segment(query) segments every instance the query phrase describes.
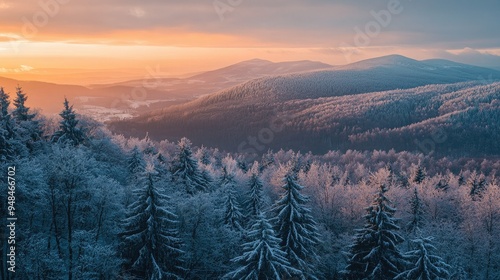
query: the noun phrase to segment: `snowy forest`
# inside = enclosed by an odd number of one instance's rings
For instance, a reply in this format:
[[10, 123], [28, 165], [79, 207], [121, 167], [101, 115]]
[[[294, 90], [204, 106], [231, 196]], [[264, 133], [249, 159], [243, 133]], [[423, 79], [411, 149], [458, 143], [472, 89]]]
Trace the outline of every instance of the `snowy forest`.
[[[270, 127], [270, 123], [276, 123], [279, 128], [265, 147], [276, 150], [287, 149], [311, 151], [321, 155], [331, 150], [348, 151], [348, 149], [365, 150], [381, 149], [386, 150], [432, 152], [442, 157], [450, 154], [471, 157], [499, 156], [500, 113], [500, 83], [493, 80], [471, 81], [448, 84], [429, 84], [413, 88], [396, 88], [380, 92], [372, 91], [364, 92], [357, 75], [354, 82], [344, 82], [354, 87], [345, 89], [331, 77], [312, 79], [300, 87], [294, 76], [280, 77], [253, 80], [226, 90], [199, 98], [191, 102], [166, 108], [162, 111], [155, 111], [130, 119], [112, 122], [109, 126], [112, 130], [128, 136], [143, 137], [147, 131], [150, 137], [157, 140], [187, 137], [195, 144], [240, 152], [259, 149], [250, 145], [237, 146], [251, 135], [257, 135], [263, 128]], [[440, 135], [432, 147], [422, 144], [433, 136]], [[384, 82], [388, 87], [389, 81], [400, 79], [387, 72]]]
[[[177, 142], [153, 141], [149, 137], [129, 138], [111, 133], [106, 126], [76, 112], [67, 100], [61, 100], [61, 113], [57, 118], [45, 116], [26, 106], [27, 94], [20, 88], [11, 96], [0, 88], [0, 153], [2, 176], [0, 197], [2, 218], [7, 212], [7, 169], [12, 166], [16, 169], [17, 261], [15, 274], [8, 272], [6, 260], [1, 262], [0, 279], [329, 279], [500, 279], [500, 183], [496, 176], [500, 161], [495, 158], [438, 157], [403, 151], [333, 151], [320, 155], [289, 150], [268, 151], [258, 158], [239, 153], [226, 153], [214, 148], [193, 145], [186, 137]], [[1, 226], [2, 259], [8, 254], [7, 227]]]

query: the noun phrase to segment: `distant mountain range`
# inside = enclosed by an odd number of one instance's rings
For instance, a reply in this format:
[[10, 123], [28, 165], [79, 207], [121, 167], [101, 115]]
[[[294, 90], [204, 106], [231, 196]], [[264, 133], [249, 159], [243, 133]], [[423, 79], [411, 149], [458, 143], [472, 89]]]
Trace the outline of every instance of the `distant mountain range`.
[[[254, 79], [186, 103], [151, 112], [132, 119], [109, 123], [114, 131], [127, 135], [143, 137], [147, 133], [154, 139], [164, 139], [175, 140], [185, 136], [191, 139], [195, 144], [213, 146], [230, 151], [263, 152], [269, 149], [293, 149], [321, 153], [331, 149], [379, 149], [418, 150], [428, 153], [500, 154], [499, 140], [500, 134], [500, 84], [494, 82], [500, 80], [500, 72], [492, 69], [472, 66], [445, 60], [427, 60], [419, 61], [397, 55], [392, 55], [320, 70], [309, 69], [296, 73], [280, 73]], [[254, 60], [244, 63], [260, 65], [264, 61]], [[238, 72], [255, 73], [245, 66]], [[218, 80], [230, 80], [227, 75]], [[324, 69], [327, 65], [315, 64]]]
[[[106, 121], [115, 118], [127, 118], [156, 109], [163, 108], [176, 104], [187, 102], [201, 96], [213, 93], [256, 78], [272, 75], [294, 73], [329, 68], [333, 66], [324, 63], [309, 61], [283, 62], [275, 63], [265, 60], [256, 59], [245, 61], [219, 69], [198, 74], [185, 78], [165, 78], [148, 76], [142, 79], [132, 80], [123, 82], [107, 84], [95, 84], [87, 87], [74, 85], [66, 85], [34, 81], [23, 81], [0, 77], [0, 85], [12, 94], [18, 84], [28, 93], [29, 98], [27, 104], [35, 108], [40, 108], [44, 114], [55, 114], [60, 112], [64, 98], [66, 96], [80, 113], [89, 114], [100, 120]], [[54, 100], [61, 100], [55, 103]]]

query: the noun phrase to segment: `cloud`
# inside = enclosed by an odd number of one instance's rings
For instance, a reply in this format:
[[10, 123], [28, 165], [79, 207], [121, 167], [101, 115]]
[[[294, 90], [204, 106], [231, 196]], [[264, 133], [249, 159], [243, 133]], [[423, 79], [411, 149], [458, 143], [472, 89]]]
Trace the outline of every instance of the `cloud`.
[[133, 17], [140, 18], [144, 17], [144, 16], [146, 13], [143, 8], [139, 7], [136, 6], [129, 9], [129, 14], [133, 16]]
[[23, 39], [22, 37], [16, 34], [12, 33], [0, 33], [0, 42], [7, 42], [15, 40], [19, 40]]
[[[367, 23], [374, 21], [373, 13], [379, 12], [387, 8], [389, 0], [357, 1], [335, 0], [246, 0], [240, 1], [218, 0], [229, 5], [230, 9], [225, 10], [222, 21], [212, 1], [202, 0], [183, 1], [179, 0], [152, 0], [140, 2], [136, 0], [89, 0], [87, 1], [70, 1], [66, 4], [62, 4], [49, 15], [48, 23], [39, 29], [33, 40], [93, 41], [98, 42], [104, 38], [113, 41], [113, 35], [130, 33], [131, 44], [138, 41], [152, 44], [165, 43], [157, 38], [173, 33], [205, 34], [238, 38], [246, 38], [245, 42], [256, 42], [257, 46], [337, 48], [342, 41], [352, 45], [356, 27], [364, 29]], [[500, 1], [494, 0], [474, 1], [440, 0], [421, 0], [417, 1], [399, 0], [403, 9], [401, 13], [391, 16], [390, 24], [381, 28], [380, 34], [370, 42], [370, 46], [409, 45], [447, 49], [458, 49], [468, 47], [478, 49], [500, 47], [500, 32], [497, 12], [500, 8]], [[25, 0], [10, 5], [9, 12], [0, 18], [0, 24], [5, 32], [20, 33], [23, 27], [21, 17], [33, 23], [38, 15], [46, 11], [39, 4], [52, 1]], [[214, 39], [209, 44], [225, 47], [225, 41], [219, 42]], [[198, 45], [193, 39], [192, 47]], [[141, 20], [131, 20], [132, 17]], [[123, 42], [124, 38], [118, 40]]]
[[34, 69], [33, 67], [26, 65], [21, 65], [17, 68], [0, 68], [0, 73], [13, 73], [28, 72]]

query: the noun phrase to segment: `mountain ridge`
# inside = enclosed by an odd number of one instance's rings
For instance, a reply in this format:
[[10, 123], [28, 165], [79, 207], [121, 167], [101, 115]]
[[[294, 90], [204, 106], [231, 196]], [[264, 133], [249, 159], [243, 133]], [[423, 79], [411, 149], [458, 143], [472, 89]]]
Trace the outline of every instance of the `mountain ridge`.
[[[0, 77], [0, 83], [8, 92], [15, 93], [15, 87], [19, 84], [28, 94], [27, 105], [33, 108], [40, 108], [46, 115], [57, 114], [61, 111], [61, 104], [66, 96], [80, 113], [88, 114], [104, 121], [117, 117], [130, 117], [147, 111], [170, 106], [174, 104], [183, 103], [201, 96], [222, 90], [248, 80], [278, 72], [285, 73], [329, 67], [329, 65], [311, 61], [294, 61], [282, 63], [278, 63], [257, 59], [253, 59], [206, 72], [195, 74], [186, 78], [177, 78], [147, 77], [143, 79], [107, 84], [99, 84], [87, 86], [47, 82], [22, 80]], [[250, 68], [249, 64], [260, 64], [264, 66], [253, 71], [244, 71]], [[234, 72], [233, 77], [229, 77], [228, 73], [239, 68], [239, 72]], [[141, 97], [132, 93], [142, 91]], [[54, 98], [61, 102], [53, 102]]]
[[[472, 91], [475, 86], [486, 90], [485, 84], [500, 80], [500, 72], [484, 68], [441, 61], [422, 62], [398, 56], [381, 58], [385, 66], [364, 67], [363, 62], [354, 64], [355, 70], [349, 69], [320, 70], [302, 73], [280, 75], [255, 79], [198, 99], [190, 102], [151, 112], [127, 121], [110, 123], [110, 127], [116, 132], [134, 136], [141, 136], [147, 133], [154, 139], [160, 140], [164, 139], [175, 140], [185, 136], [193, 140], [196, 144], [213, 146], [230, 151], [237, 151], [239, 143], [243, 143], [248, 136], [257, 135], [278, 115], [292, 117], [293, 121], [286, 124], [284, 133], [270, 144], [268, 148], [287, 148], [325, 152], [329, 149], [346, 149], [352, 146], [359, 149], [363, 147], [357, 140], [351, 143], [349, 139], [365, 139], [371, 133], [377, 135], [377, 130], [397, 129], [440, 116], [446, 102], [438, 98], [432, 90], [448, 94], [464, 89]], [[350, 113], [361, 108], [359, 103], [366, 103], [370, 106], [366, 117]], [[394, 119], [381, 113], [387, 110], [397, 112]], [[394, 100], [386, 99], [378, 100], [379, 96], [389, 96]], [[396, 147], [404, 145], [393, 138]], [[481, 78], [489, 75], [492, 81], [486, 81]], [[413, 132], [407, 132], [413, 135], [405, 138], [421, 136]], [[317, 105], [322, 111], [310, 111]], [[336, 110], [341, 110], [342, 114], [332, 115]], [[364, 63], [371, 66], [376, 59]], [[365, 142], [366, 147], [378, 148]], [[436, 104], [429, 103], [429, 96]], [[322, 107], [323, 102], [331, 105]], [[432, 91], [424, 91], [429, 86]], [[470, 105], [472, 109], [479, 105]], [[307, 139], [299, 140], [305, 135]]]
[[[461, 67], [466, 66], [472, 71], [464, 75], [463, 71], [454, 71], [458, 77], [446, 77], [439, 79], [442, 75], [439, 73], [435, 73], [436, 69], [430, 69], [425, 61], [422, 62], [398, 55], [391, 55], [378, 58], [371, 59], [353, 63], [333, 70], [318, 70], [305, 72], [271, 76], [251, 80], [198, 99], [182, 105], [194, 104], [199, 105], [207, 105], [211, 103], [234, 98], [244, 98], [243, 94], [248, 94], [255, 98], [268, 98], [272, 95], [265, 93], [275, 93], [279, 97], [284, 97], [284, 94], [277, 93], [270, 88], [266, 87], [266, 83], [272, 82], [276, 84], [290, 83], [303, 84], [301, 80], [309, 80], [316, 78], [320, 81], [334, 80], [341, 78], [347, 78], [347, 81], [340, 80], [340, 85], [345, 86], [349, 83], [355, 74], [358, 78], [356, 87], [349, 87], [343, 91], [323, 90], [323, 94], [304, 94], [304, 90], [300, 93], [302, 98], [314, 98], [334, 96], [346, 94], [353, 94], [380, 91], [401, 88], [409, 88], [416, 87], [428, 84], [447, 83], [451, 83], [472, 80], [484, 80], [483, 76], [495, 77], [500, 80], [500, 72], [495, 70], [453, 62], [448, 60], [438, 60], [441, 62], [446, 61], [446, 67], [453, 66]], [[378, 79], [383, 78], [388, 74], [382, 72], [386, 67], [391, 65], [396, 66], [392, 73], [396, 78], [398, 74], [402, 80], [393, 81], [380, 86]], [[413, 77], [408, 73], [401, 73], [400, 66], [405, 65], [408, 69], [408, 63], [402, 65], [401, 62], [410, 62], [411, 70], [418, 71], [426, 76], [420, 81], [414, 81]], [[363, 83], [370, 88], [363, 90], [359, 88], [359, 78], [364, 78]], [[365, 66], [370, 66], [377, 60], [382, 66], [382, 70], [376, 65], [367, 69]], [[378, 76], [370, 79], [370, 74], [375, 74]], [[406, 87], [403, 82], [411, 83]], [[317, 83], [309, 86], [321, 86]], [[264, 92], [264, 94], [256, 95], [259, 92]], [[449, 70], [449, 68], [444, 68], [440, 70]], [[349, 69], [349, 65], [354, 66]], [[415, 67], [416, 64], [421, 67]], [[359, 69], [360, 65], [364, 66]], [[430, 78], [432, 82], [428, 82]]]

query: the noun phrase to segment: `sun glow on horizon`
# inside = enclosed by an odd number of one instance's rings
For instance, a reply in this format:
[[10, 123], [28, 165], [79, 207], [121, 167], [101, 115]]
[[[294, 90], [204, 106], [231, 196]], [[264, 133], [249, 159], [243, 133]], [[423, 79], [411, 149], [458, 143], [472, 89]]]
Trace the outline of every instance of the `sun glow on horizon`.
[[[440, 58], [453, 59], [500, 67], [500, 49], [496, 29], [490, 27], [492, 21], [496, 20], [496, 13], [485, 12], [495, 9], [478, 9], [479, 3], [474, 4], [475, 9], [467, 9], [458, 4], [453, 7], [454, 11], [472, 16], [477, 10], [481, 12], [481, 17], [465, 25], [459, 16], [449, 17], [439, 13], [429, 13], [429, 5], [422, 3], [401, 3], [401, 12], [393, 13], [386, 24], [377, 18], [387, 7], [387, 1], [375, 1], [362, 4], [342, 1], [279, 4], [266, 2], [248, 2], [220, 11], [211, 2], [201, 1], [166, 3], [153, 1], [135, 5], [111, 1], [105, 3], [97, 2], [86, 3], [70, 1], [51, 0], [52, 6], [33, 0], [18, 2], [7, 0], [0, 2], [0, 8], [5, 14], [0, 20], [0, 75], [17, 79], [86, 84], [103, 75], [102, 81], [139, 78], [146, 72], [145, 68], [159, 66], [165, 76], [177, 76], [215, 69], [249, 59], [260, 58], [275, 62], [305, 60], [319, 61], [334, 65], [342, 65], [361, 60], [391, 54], [399, 54], [416, 59]], [[455, 34], [445, 27], [455, 23], [462, 32]], [[362, 45], [356, 43], [362, 36], [366, 36]], [[85, 73], [79, 81], [78, 72]], [[93, 71], [97, 74], [88, 76]], [[438, 9], [451, 7], [434, 7]]]

